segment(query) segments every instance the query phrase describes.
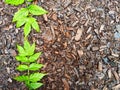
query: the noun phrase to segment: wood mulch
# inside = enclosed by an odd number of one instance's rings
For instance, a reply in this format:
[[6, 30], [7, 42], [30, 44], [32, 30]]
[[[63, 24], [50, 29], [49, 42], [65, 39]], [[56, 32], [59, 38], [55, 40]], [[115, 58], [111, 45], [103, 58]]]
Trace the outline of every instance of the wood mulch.
[[[31, 32], [29, 39], [32, 42], [36, 42], [36, 51], [42, 51], [43, 53], [37, 63], [42, 63], [45, 65], [40, 72], [46, 72], [47, 76], [43, 78], [42, 82], [45, 84], [38, 90], [120, 90], [120, 0], [36, 0], [35, 3], [45, 8], [49, 12], [47, 15], [41, 16], [36, 17], [40, 25], [41, 29], [41, 33], [37, 33], [34, 31]], [[21, 73], [14, 69], [19, 64], [14, 57], [17, 53], [16, 46], [17, 43], [22, 44], [23, 42], [23, 33], [22, 29], [18, 28], [11, 22], [12, 18], [18, 7], [14, 7], [3, 3], [3, 0], [0, 0], [0, 73], [0, 90], [27, 90], [23, 83], [16, 82], [13, 77]], [[23, 6], [19, 6], [20, 9]]]

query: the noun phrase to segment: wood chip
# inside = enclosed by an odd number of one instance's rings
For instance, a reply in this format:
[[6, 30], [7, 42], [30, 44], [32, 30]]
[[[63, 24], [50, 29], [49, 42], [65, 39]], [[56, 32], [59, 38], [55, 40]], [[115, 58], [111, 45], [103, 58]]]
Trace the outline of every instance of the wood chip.
[[53, 40], [55, 37], [55, 32], [53, 26], [51, 24], [51, 29], [53, 36]]
[[103, 90], [108, 90], [107, 86], [104, 86]]
[[98, 67], [98, 69], [101, 73], [102, 71], [102, 62], [99, 62]]
[[101, 25], [100, 30], [101, 33], [103, 29], [104, 30], [105, 25]]
[[86, 40], [90, 39], [92, 35], [90, 33], [86, 38]]
[[108, 77], [111, 78], [112, 78], [112, 72], [110, 68], [107, 72], [108, 73]]
[[99, 47], [92, 47], [92, 51], [96, 51], [99, 50]]
[[45, 14], [44, 13], [43, 17], [45, 21], [48, 21], [47, 15]]
[[91, 30], [92, 28], [93, 27], [89, 27], [87, 31], [88, 34]]
[[81, 50], [77, 50], [79, 56], [80, 58], [83, 54], [83, 51]]
[[6, 67], [8, 75], [9, 73], [10, 75], [10, 68], [8, 67]]
[[115, 78], [117, 82], [118, 84], [120, 79], [116, 71], [112, 70], [114, 71], [112, 71]]
[[112, 56], [117, 57], [119, 57], [119, 55], [114, 53], [112, 53]]
[[12, 83], [12, 79], [10, 78], [8, 78], [8, 82]]
[[54, 20], [57, 20], [57, 14], [55, 12], [52, 16], [53, 21]]
[[117, 85], [111, 88], [114, 90], [120, 90], [120, 84]]
[[83, 30], [80, 28], [79, 30], [78, 28], [75, 38], [75, 40], [78, 41], [80, 40], [82, 33]]
[[64, 86], [64, 90], [70, 90], [68, 82], [67, 83], [66, 79], [62, 79]]

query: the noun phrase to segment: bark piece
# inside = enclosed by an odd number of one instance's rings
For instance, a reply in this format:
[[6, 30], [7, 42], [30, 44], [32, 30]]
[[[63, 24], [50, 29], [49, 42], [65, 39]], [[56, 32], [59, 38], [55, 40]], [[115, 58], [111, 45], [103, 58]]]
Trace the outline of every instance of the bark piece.
[[65, 80], [67, 79], [62, 79], [64, 86], [64, 90], [70, 90], [69, 87], [69, 85], [67, 81]]
[[82, 35], [83, 30], [82, 30], [80, 27], [77, 31], [75, 38], [76, 41], [79, 41]]

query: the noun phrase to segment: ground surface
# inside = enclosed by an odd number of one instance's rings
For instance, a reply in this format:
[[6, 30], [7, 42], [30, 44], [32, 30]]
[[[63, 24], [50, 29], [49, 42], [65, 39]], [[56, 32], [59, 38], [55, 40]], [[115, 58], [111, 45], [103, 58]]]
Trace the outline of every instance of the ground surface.
[[[120, 90], [120, 0], [38, 0], [37, 4], [40, 5], [50, 12], [42, 17], [37, 17], [41, 28], [42, 33], [31, 32], [29, 39], [31, 42], [35, 41], [37, 46], [36, 51], [42, 51], [43, 53], [38, 62], [42, 63], [46, 66], [42, 70], [42, 72], [47, 72], [48, 74], [43, 80], [44, 86], [40, 90]], [[27, 90], [23, 84], [16, 81], [12, 78], [20, 73], [14, 69], [20, 63], [15, 60], [14, 56], [17, 54], [16, 45], [18, 43], [22, 45], [23, 43], [23, 32], [21, 28], [16, 29], [15, 25], [11, 22], [13, 15], [17, 10], [17, 8], [9, 5], [4, 4], [2, 0], [0, 0], [0, 90]], [[20, 9], [23, 6], [19, 6]]]

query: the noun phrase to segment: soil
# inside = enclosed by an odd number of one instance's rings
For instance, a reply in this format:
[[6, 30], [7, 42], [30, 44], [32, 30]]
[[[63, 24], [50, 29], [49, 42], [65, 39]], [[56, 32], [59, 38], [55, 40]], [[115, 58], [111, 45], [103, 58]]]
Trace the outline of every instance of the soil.
[[[38, 16], [36, 17], [39, 23], [41, 29], [41, 33], [37, 33], [34, 31], [32, 31], [29, 37], [30, 42], [36, 42], [36, 52], [41, 51], [43, 52], [42, 56], [39, 58], [38, 63], [42, 63], [45, 65], [40, 72], [46, 72], [47, 76], [44, 77], [42, 81], [45, 84], [37, 90], [120, 90], [120, 0], [39, 0], [35, 1], [35, 3], [50, 12], [43, 16]], [[8, 5], [3, 2], [5, 0], [0, 0], [0, 73], [0, 90], [27, 90], [23, 83], [17, 82], [13, 78], [21, 73], [16, 70], [16, 66], [21, 64], [14, 59], [17, 54], [16, 45], [17, 44], [23, 45], [23, 28], [16, 28], [14, 23], [12, 23], [12, 18], [14, 14], [19, 8], [24, 7], [24, 5], [20, 5], [19, 7]]]

